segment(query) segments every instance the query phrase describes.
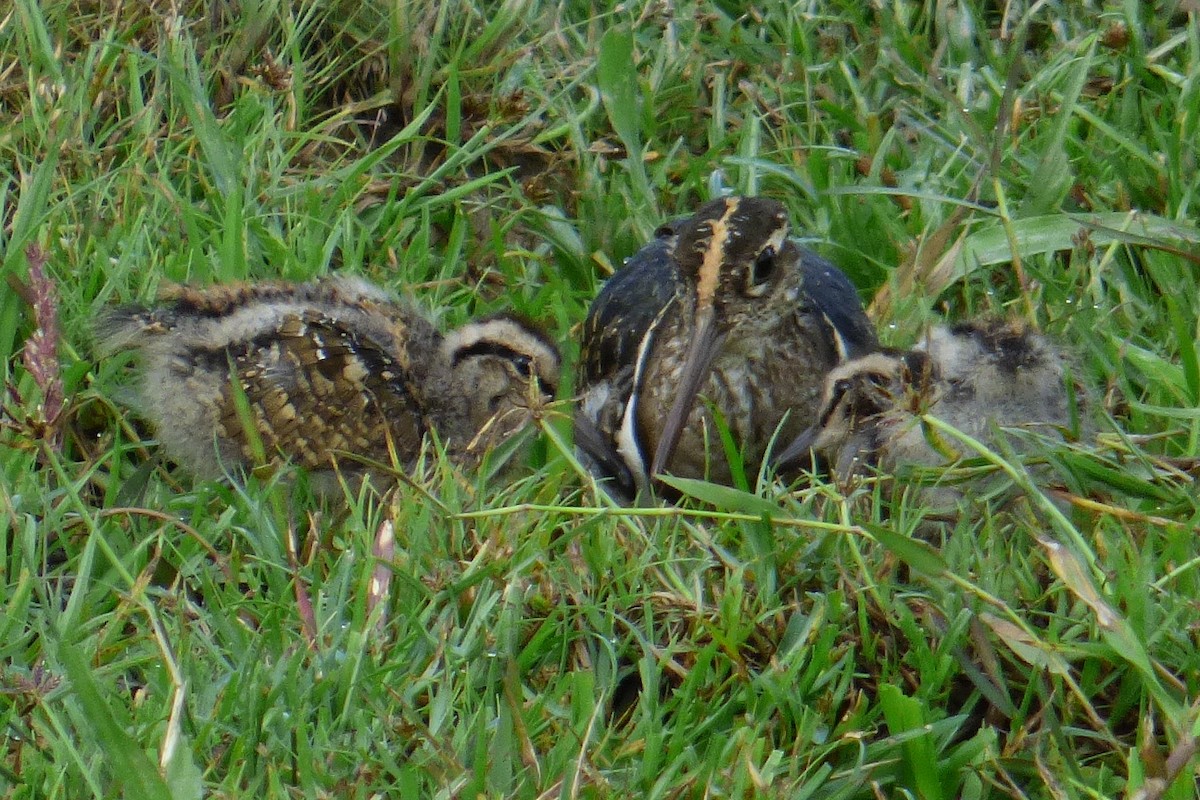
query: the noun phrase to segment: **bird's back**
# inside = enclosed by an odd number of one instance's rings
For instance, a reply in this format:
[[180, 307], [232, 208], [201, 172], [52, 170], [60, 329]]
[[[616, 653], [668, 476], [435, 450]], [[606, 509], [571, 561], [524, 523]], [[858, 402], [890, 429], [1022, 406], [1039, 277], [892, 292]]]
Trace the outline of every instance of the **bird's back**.
[[151, 422], [167, 454], [199, 477], [214, 477], [233, 467], [286, 460], [310, 469], [330, 469], [337, 457], [351, 455], [350, 467], [363, 458], [389, 463], [392, 451], [403, 461], [415, 457], [427, 428], [419, 389], [442, 338], [428, 321], [364, 281], [334, 279], [304, 284], [241, 284], [203, 289], [175, 286], [162, 294], [163, 305], [152, 308], [129, 306], [109, 311], [96, 326], [102, 351], [135, 349], [140, 359], [137, 407]]

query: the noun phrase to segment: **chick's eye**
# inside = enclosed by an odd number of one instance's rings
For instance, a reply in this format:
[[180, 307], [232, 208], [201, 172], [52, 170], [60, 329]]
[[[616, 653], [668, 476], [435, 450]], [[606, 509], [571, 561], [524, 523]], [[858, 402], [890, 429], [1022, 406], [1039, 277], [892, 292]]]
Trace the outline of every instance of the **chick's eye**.
[[752, 285], [760, 285], [769, 280], [775, 269], [777, 252], [774, 247], [767, 247], [758, 255], [753, 265], [751, 277]]
[[518, 374], [529, 379], [533, 377], [533, 363], [531, 357], [523, 356], [517, 356], [512, 359], [512, 363], [514, 368]]

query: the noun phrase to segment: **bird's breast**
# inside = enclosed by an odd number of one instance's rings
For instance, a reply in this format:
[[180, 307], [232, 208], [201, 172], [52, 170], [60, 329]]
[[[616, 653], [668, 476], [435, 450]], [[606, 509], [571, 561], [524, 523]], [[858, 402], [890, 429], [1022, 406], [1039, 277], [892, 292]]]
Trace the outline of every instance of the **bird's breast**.
[[[742, 325], [723, 332], [717, 343], [718, 348], [667, 468], [673, 474], [728, 482], [729, 472], [715, 421], [718, 415], [742, 450], [748, 469], [756, 470], [778, 428], [780, 443], [785, 444], [815, 422], [824, 376], [836, 364], [837, 354], [817, 321], [804, 314], [791, 316], [770, 325]], [[637, 389], [637, 428], [643, 454], [655, 452], [665, 420], [673, 404], [683, 375], [691, 328], [683, 321], [665, 328], [657, 346], [648, 354]]]

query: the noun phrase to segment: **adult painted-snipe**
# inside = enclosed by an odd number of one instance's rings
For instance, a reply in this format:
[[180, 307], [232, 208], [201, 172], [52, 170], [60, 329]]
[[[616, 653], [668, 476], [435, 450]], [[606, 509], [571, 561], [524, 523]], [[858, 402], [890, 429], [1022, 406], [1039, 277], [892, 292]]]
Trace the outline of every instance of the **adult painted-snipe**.
[[813, 423], [825, 375], [837, 364], [877, 350], [877, 338], [852, 284], [836, 267], [788, 238], [789, 223], [781, 203], [766, 198], [728, 197], [705, 203], [694, 215], [665, 225], [606, 285], [592, 305], [584, 326], [580, 372], [581, 401], [575, 417], [575, 440], [584, 461], [614, 495], [627, 500], [650, 487], [650, 476], [664, 473], [728, 483], [733, 479], [716, 420], [730, 432], [748, 468], [757, 469], [775, 435], [785, 444]]
[[519, 431], [555, 392], [559, 370], [558, 350], [544, 335], [522, 321], [505, 315], [468, 323], [445, 337], [419, 313], [376, 286], [355, 278], [334, 278], [299, 284], [277, 282], [196, 288], [173, 286], [162, 293], [157, 307], [126, 306], [109, 310], [96, 324], [101, 351], [137, 350], [140, 366], [133, 402], [152, 424], [167, 455], [198, 477], [211, 479], [234, 467], [289, 461], [330, 478], [335, 467], [351, 474], [366, 472], [365, 464], [407, 464], [417, 457], [425, 437], [433, 431], [455, 458], [470, 459]]
[[[988, 319], [934, 327], [913, 350], [905, 352], [892, 350], [873, 353], [838, 366], [826, 378], [820, 414], [815, 424], [791, 443], [777, 458], [781, 466], [797, 459], [806, 462], [811, 451], [826, 460], [837, 479], [844, 481], [873, 469], [889, 474], [905, 466], [940, 466], [970, 455], [957, 440], [940, 434], [921, 422], [922, 415], [932, 415], [984, 444], [994, 444], [996, 430], [1001, 427], [1034, 429], [1053, 434], [1087, 428], [1087, 394], [1066, 351], [1024, 324]], [[925, 494], [941, 507], [958, 496], [952, 490]]]

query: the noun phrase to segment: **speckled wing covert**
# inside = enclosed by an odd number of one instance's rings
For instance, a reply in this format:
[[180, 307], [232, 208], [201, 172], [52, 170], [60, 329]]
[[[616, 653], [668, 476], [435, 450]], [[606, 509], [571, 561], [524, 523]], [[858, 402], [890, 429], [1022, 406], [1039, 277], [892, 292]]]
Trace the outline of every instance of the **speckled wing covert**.
[[337, 319], [318, 312], [306, 311], [285, 317], [274, 331], [251, 341], [229, 348], [230, 362], [249, 406], [250, 418], [246, 420], [234, 400], [232, 383], [226, 387], [220, 422], [223, 435], [238, 443], [242, 457], [249, 462], [255, 458], [253, 437], [257, 435], [268, 458], [276, 453], [308, 469], [329, 468], [336, 457], [361, 457], [388, 464], [392, 449], [403, 462], [418, 452], [427, 427], [410, 373], [381, 343], [359, 333]]
[[350, 455], [390, 463], [391, 447], [402, 461], [414, 457], [428, 428], [419, 391], [422, 375], [415, 374], [413, 365], [432, 362], [442, 340], [431, 324], [377, 287], [357, 279], [337, 278], [303, 284], [274, 283], [238, 284], [198, 289], [173, 285], [160, 294], [160, 307], [126, 306], [109, 310], [97, 322], [97, 337], [102, 353], [134, 349], [140, 360], [134, 406], [150, 420], [167, 455], [200, 477], [216, 477], [233, 467], [288, 460], [311, 469], [332, 469], [334, 457]]
[[644, 337], [665, 305], [674, 298], [678, 281], [678, 270], [673, 258], [675, 228], [669, 223], [656, 229], [655, 239], [641, 248], [605, 284], [591, 305], [583, 328], [580, 369], [581, 383], [588, 385], [608, 379], [625, 367], [632, 364]]
[[802, 302], [806, 302], [824, 317], [831, 329], [843, 361], [859, 358], [878, 350], [880, 346], [875, 328], [865, 313], [856, 288], [846, 275], [832, 263], [807, 248], [799, 248], [801, 257], [800, 268], [803, 278], [804, 295]]

